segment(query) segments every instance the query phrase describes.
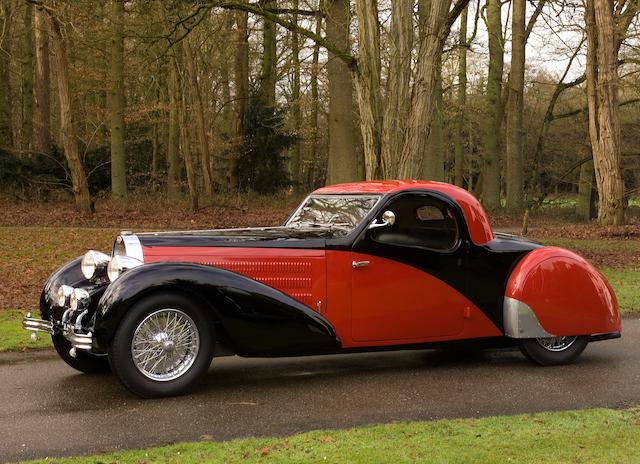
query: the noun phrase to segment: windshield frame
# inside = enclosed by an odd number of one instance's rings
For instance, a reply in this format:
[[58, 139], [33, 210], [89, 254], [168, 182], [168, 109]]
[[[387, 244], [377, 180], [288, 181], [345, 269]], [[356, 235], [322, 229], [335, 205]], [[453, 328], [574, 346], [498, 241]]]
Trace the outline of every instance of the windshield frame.
[[[363, 216], [362, 220], [351, 228], [345, 236], [348, 236], [352, 234], [361, 227], [374, 212], [382, 200], [385, 195], [378, 193], [362, 192], [364, 193], [343, 193], [321, 194], [311, 194], [306, 197], [291, 214], [287, 219], [284, 224], [285, 227], [297, 227], [291, 224], [292, 220], [297, 216], [300, 211], [311, 198], [347, 198], [362, 197], [375, 198], [376, 200], [368, 212]], [[341, 228], [338, 226], [331, 226], [337, 228]]]

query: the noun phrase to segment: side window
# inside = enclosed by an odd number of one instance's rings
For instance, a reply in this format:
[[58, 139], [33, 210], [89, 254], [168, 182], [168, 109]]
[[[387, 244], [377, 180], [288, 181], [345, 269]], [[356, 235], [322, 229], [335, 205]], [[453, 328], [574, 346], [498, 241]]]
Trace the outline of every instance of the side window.
[[435, 206], [429, 205], [424, 205], [426, 206], [421, 206], [416, 209], [416, 218], [419, 222], [440, 220], [444, 220], [444, 215], [441, 209]]
[[384, 209], [394, 211], [396, 218], [394, 226], [372, 230], [372, 239], [378, 242], [393, 245], [425, 248], [440, 251], [452, 250], [457, 246], [459, 238], [459, 228], [454, 211], [446, 204], [438, 199], [427, 196], [408, 196], [400, 198]]

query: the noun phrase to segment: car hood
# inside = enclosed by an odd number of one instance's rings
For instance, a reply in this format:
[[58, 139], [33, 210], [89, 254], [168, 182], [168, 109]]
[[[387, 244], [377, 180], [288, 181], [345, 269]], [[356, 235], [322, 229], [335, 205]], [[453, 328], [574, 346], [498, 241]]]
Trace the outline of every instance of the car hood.
[[153, 232], [136, 234], [143, 246], [148, 247], [202, 246], [289, 246], [294, 247], [313, 242], [316, 246], [324, 243], [325, 239], [342, 236], [346, 233], [343, 229], [330, 227], [308, 227], [304, 228], [280, 226], [276, 227], [224, 229], [160, 232]]

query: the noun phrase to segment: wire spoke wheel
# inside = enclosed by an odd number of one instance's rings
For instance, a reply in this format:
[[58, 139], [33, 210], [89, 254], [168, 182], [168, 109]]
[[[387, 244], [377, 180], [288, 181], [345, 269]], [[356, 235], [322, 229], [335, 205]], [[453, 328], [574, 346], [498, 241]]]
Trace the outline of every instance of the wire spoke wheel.
[[181, 310], [168, 308], [156, 311], [150, 314], [140, 322], [134, 333], [131, 344], [131, 354], [134, 365], [143, 375], [152, 380], [165, 382], [179, 378], [192, 366], [197, 357], [200, 347], [200, 336], [197, 326], [191, 317]]
[[560, 352], [564, 351], [570, 347], [577, 340], [578, 336], [558, 336], [560, 337], [538, 338], [536, 339], [540, 346], [549, 351], [554, 352]]

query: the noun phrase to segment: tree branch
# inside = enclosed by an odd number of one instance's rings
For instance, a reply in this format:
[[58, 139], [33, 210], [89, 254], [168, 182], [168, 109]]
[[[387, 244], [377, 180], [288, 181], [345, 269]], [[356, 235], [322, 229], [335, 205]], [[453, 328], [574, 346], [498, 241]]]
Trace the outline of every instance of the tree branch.
[[[552, 115], [550, 119], [554, 120], [571, 117], [587, 111], [588, 111], [588, 106], [585, 107], [556, 115]], [[623, 107], [640, 101], [640, 98], [633, 98], [619, 103], [619, 107]]]
[[[452, 9], [449, 13], [447, 19], [446, 26], [446, 30], [449, 31], [455, 22], [469, 2], [469, 0], [457, 0], [457, 1]], [[407, 1], [405, 0], [397, 0], [400, 1]]]
[[[347, 64], [351, 68], [357, 67], [357, 59], [347, 50], [342, 50], [330, 41], [318, 34], [297, 24], [283, 18], [277, 14], [269, 10], [264, 8], [259, 4], [246, 1], [236, 0], [230, 0], [224, 1], [208, 1], [202, 4], [212, 8], [219, 8], [231, 10], [240, 10], [260, 16], [292, 32], [297, 33], [312, 40], [319, 45], [323, 47]], [[458, 0], [461, 2], [468, 2], [468, 0]]]
[[528, 41], [528, 39], [534, 27], [538, 17], [541, 13], [543, 8], [546, 3], [546, 0], [539, 0], [538, 4], [537, 4], [535, 9], [530, 18], [525, 30], [524, 39], [525, 45]]

